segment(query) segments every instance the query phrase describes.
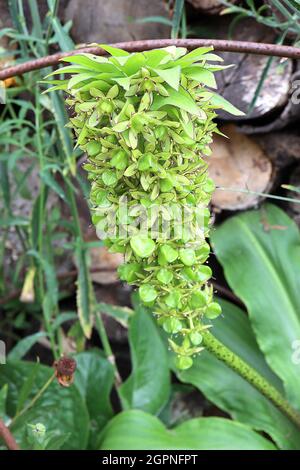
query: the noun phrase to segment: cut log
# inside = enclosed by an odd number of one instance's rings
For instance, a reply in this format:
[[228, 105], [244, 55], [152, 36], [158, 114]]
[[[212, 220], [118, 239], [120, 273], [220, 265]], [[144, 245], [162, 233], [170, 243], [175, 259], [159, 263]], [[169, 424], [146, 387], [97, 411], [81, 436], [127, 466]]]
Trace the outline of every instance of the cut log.
[[87, 43], [96, 42], [100, 43], [109, 42], [111, 43], [141, 39], [160, 38], [168, 37], [170, 33], [170, 27], [156, 22], [140, 24], [134, 22], [135, 19], [150, 16], [162, 16], [167, 17], [167, 10], [166, 6], [162, 0], [139, 0], [138, 2], [134, 0], [111, 0], [107, 2], [96, 0], [90, 0], [86, 1], [78, 0], [70, 0], [65, 11], [65, 21], [71, 20], [73, 24], [71, 30], [73, 39], [78, 43]]
[[[286, 205], [288, 206], [288, 211], [289, 215], [293, 218], [300, 228], [300, 203], [298, 202], [290, 202]], [[292, 187], [293, 186], [299, 190], [300, 188], [300, 166], [297, 166], [292, 173], [290, 177], [289, 183]], [[292, 198], [296, 201], [300, 201], [300, 194], [294, 191], [287, 191], [286, 197]]]
[[[212, 154], [209, 159], [209, 172], [217, 187], [227, 188], [227, 190], [216, 189], [212, 198], [212, 204], [215, 209], [220, 210], [238, 210], [247, 209], [257, 205], [263, 197], [255, 194], [244, 193], [243, 191], [252, 191], [261, 193], [269, 191], [274, 180], [274, 171], [270, 160], [259, 145], [250, 138], [238, 132], [236, 126], [232, 125], [225, 125], [221, 130], [229, 139], [216, 135], [212, 146]], [[236, 191], [237, 190], [242, 190], [242, 192]]]
[[271, 132], [273, 133], [252, 135], [251, 138], [255, 140], [258, 144], [269, 157], [275, 167], [279, 169], [283, 168], [292, 163], [296, 160], [300, 160], [300, 136], [295, 133], [289, 132]]
[[[0, 0], [0, 30], [4, 30], [6, 28], [11, 28], [12, 26], [12, 21], [10, 17], [8, 6], [8, 2], [4, 0]], [[0, 47], [7, 48], [9, 43], [9, 40], [7, 36], [1, 36], [0, 39]]]
[[245, 125], [242, 127], [242, 131], [247, 134], [251, 134], [266, 133], [276, 131], [283, 129], [289, 125], [294, 124], [300, 121], [300, 67], [298, 64], [298, 69], [292, 76], [290, 82], [290, 97], [282, 111], [271, 123], [264, 125]]
[[[258, 85], [269, 59], [267, 57], [250, 54], [236, 54], [227, 52], [221, 54], [226, 64], [235, 64], [235, 66], [216, 75], [218, 86], [218, 92], [238, 108], [245, 113], [245, 116], [232, 117], [225, 113], [221, 112], [220, 115], [223, 119], [229, 120], [247, 120], [257, 118], [268, 117], [275, 111], [280, 111], [288, 101], [289, 94], [291, 86], [292, 68], [292, 61], [288, 59], [275, 58], [274, 57], [263, 86], [258, 96], [254, 109], [249, 112], [249, 109], [255, 94]], [[274, 33], [269, 29], [252, 21], [245, 20], [236, 27], [234, 39], [249, 41], [264, 42], [274, 42]]]
[[[224, 4], [222, 4], [220, 0], [187, 0], [194, 8], [203, 12], [207, 14], [217, 14], [225, 8]], [[236, 0], [231, 0], [231, 3], [236, 3]]]

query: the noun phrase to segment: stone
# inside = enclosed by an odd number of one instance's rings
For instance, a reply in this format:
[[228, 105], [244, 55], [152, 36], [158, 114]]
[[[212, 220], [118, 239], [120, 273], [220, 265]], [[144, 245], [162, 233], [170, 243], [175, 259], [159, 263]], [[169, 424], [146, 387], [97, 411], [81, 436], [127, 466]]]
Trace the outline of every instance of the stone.
[[153, 0], [150, 2], [146, 0], [111, 0], [107, 2], [95, 0], [70, 0], [65, 11], [65, 21], [72, 20], [73, 24], [72, 29], [72, 37], [76, 43], [111, 43], [136, 40], [141, 39], [164, 38], [169, 37], [170, 27], [157, 23], [152, 23], [138, 24], [133, 22], [134, 19], [150, 16], [162, 16], [167, 17], [167, 9], [165, 4], [160, 0]]

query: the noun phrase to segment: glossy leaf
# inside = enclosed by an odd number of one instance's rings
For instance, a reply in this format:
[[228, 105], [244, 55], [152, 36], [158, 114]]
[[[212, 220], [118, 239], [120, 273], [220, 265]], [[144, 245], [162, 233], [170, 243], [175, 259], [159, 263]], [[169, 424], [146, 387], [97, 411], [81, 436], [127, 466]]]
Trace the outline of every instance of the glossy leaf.
[[231, 287], [247, 306], [250, 318], [260, 347], [264, 353], [269, 364], [284, 382], [287, 393], [291, 402], [295, 407], [300, 409], [299, 391], [300, 383], [299, 364], [293, 360], [293, 346], [300, 337], [300, 278], [299, 274], [300, 258], [300, 241], [299, 230], [295, 223], [279, 208], [268, 203], [262, 209], [247, 212], [231, 218], [217, 228], [212, 237], [215, 252], [224, 268], [225, 275]]
[[6, 402], [7, 398], [8, 388], [7, 383], [0, 388], [0, 419], [2, 419], [3, 420], [6, 416]]
[[213, 50], [213, 46], [209, 46], [207, 47], [200, 47], [195, 49], [184, 56], [178, 59], [175, 63], [183, 67], [187, 66], [195, 62], [203, 59], [206, 57], [205, 54], [212, 50]]
[[214, 107], [221, 109], [235, 116], [241, 116], [245, 114], [245, 113], [241, 111], [224, 98], [221, 96], [215, 93], [213, 93], [210, 99], [210, 101]]
[[183, 70], [184, 75], [190, 79], [192, 79], [212, 88], [216, 88], [217, 87], [215, 78], [213, 72], [203, 67], [197, 66], [191, 66], [193, 67], [188, 67]]
[[167, 352], [162, 340], [159, 335], [152, 318], [151, 314], [143, 307], [137, 304], [136, 307], [136, 313], [129, 319], [129, 339], [131, 351], [132, 371], [130, 376], [120, 389], [124, 408], [137, 408], [155, 414], [159, 412], [165, 404], [168, 399], [170, 391], [170, 379]]
[[274, 450], [275, 448], [272, 443], [246, 426], [223, 418], [199, 418], [188, 420], [171, 430], [167, 430], [163, 424], [159, 419], [141, 411], [133, 410], [121, 413], [111, 420], [102, 436], [101, 450], [162, 450], [166, 449], [171, 450], [231, 450]]
[[181, 69], [179, 66], [173, 68], [164, 70], [162, 69], [154, 69], [155, 72], [169, 85], [176, 90], [180, 89], [179, 88], [180, 80]]
[[166, 86], [169, 96], [166, 97], [162, 96], [156, 96], [153, 101], [152, 110], [159, 110], [164, 106], [169, 105], [174, 106], [189, 112], [192, 114], [200, 116], [201, 110], [196, 104], [189, 94], [182, 89], [181, 88], [179, 92], [170, 87]]
[[122, 49], [107, 45], [103, 44], [99, 44], [99, 46], [110, 54], [115, 57], [125, 57], [129, 55], [130, 54], [126, 51], [122, 50]]
[[[58, 436], [70, 434], [63, 447], [65, 449], [85, 449], [87, 444], [88, 436], [88, 424], [89, 420], [86, 406], [78, 390], [74, 385], [69, 388], [63, 388], [55, 380], [47, 389], [38, 400], [35, 405], [16, 420], [11, 429], [22, 449], [28, 448], [26, 423], [33, 424], [39, 422], [45, 425], [48, 432], [53, 431]], [[8, 384], [7, 413], [10, 417], [14, 417], [16, 410], [19, 393], [24, 383], [31, 374], [33, 368], [38, 367], [25, 407], [53, 374], [53, 369], [48, 367], [28, 362], [18, 361], [13, 361], [0, 367], [0, 389], [3, 385]]]
[[118, 72], [116, 66], [111, 63], [107, 62], [104, 58], [100, 57], [88, 53], [77, 55], [62, 58], [61, 60], [67, 62], [80, 65], [88, 68], [93, 71], [104, 72], [108, 72], [112, 73], [114, 72]]
[[99, 351], [95, 350], [94, 351], [84, 352], [75, 356], [77, 363], [77, 370], [75, 374], [75, 384], [86, 404], [90, 418], [89, 443], [89, 448], [96, 449], [96, 445], [99, 434], [109, 419], [114, 415], [110, 401], [110, 395], [114, 380], [114, 371], [112, 365], [101, 355]]

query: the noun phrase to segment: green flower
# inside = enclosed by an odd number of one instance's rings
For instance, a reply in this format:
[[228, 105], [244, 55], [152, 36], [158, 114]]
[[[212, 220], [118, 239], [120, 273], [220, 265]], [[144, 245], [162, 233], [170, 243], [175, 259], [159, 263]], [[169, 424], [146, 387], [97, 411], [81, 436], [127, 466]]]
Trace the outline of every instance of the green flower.
[[[214, 71], [221, 70], [222, 66], [211, 65], [209, 61], [214, 59], [209, 48], [199, 48], [189, 53], [183, 48], [172, 47], [132, 54], [114, 48], [100, 45], [113, 56], [104, 58], [89, 54], [75, 55], [62, 59], [73, 64], [63, 69], [72, 76], [53, 88], [65, 90], [69, 95], [68, 104], [72, 106], [75, 114], [70, 121], [80, 147], [87, 153], [88, 162], [85, 166], [91, 185], [90, 199], [93, 212], [93, 222], [105, 227], [115, 218], [127, 231], [122, 235], [120, 231], [112, 237], [107, 235], [105, 242], [113, 252], [124, 253], [125, 263], [119, 270], [121, 279], [138, 286], [141, 301], [153, 309], [165, 331], [175, 337], [169, 343], [176, 354], [176, 365], [183, 370], [191, 367], [194, 355], [201, 352], [201, 331], [208, 326], [202, 320], [216, 318], [222, 311], [213, 299], [212, 288], [208, 283], [212, 275], [211, 269], [205, 264], [211, 249], [205, 240], [209, 234], [210, 213], [208, 207], [215, 184], [208, 176], [207, 165], [213, 133], [217, 131], [215, 109], [220, 108], [237, 115], [242, 113], [206, 86], [215, 87]], [[126, 197], [128, 213], [122, 214], [117, 203]]]

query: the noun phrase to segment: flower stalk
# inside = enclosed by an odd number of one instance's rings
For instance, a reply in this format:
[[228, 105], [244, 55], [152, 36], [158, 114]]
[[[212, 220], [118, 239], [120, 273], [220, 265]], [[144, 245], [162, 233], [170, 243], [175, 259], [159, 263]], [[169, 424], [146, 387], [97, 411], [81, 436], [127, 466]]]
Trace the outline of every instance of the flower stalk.
[[229, 367], [239, 374], [243, 378], [260, 392], [274, 404], [279, 409], [285, 414], [300, 428], [300, 414], [292, 408], [288, 401], [283, 397], [279, 391], [254, 369], [231, 350], [222, 343], [207, 330], [203, 334], [203, 344], [207, 350], [211, 353], [218, 359], [223, 362]]

